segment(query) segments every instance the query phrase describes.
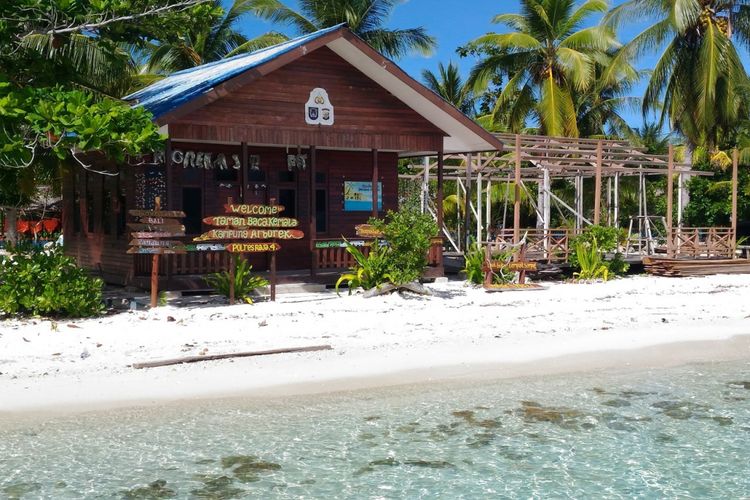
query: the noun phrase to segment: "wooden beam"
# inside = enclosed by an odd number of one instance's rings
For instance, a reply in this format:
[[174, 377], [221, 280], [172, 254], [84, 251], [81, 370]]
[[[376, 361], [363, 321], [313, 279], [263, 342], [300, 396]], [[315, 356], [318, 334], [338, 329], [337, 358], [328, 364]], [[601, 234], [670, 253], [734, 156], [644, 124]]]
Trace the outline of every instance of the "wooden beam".
[[674, 147], [671, 143], [669, 146], [668, 170], [667, 177], [667, 196], [666, 219], [666, 225], [667, 253], [669, 257], [674, 257], [674, 240], [672, 232], [673, 232], [673, 206], [674, 174], [674, 165], [673, 161]]
[[521, 199], [521, 135], [515, 135], [515, 153], [514, 200], [514, 243], [518, 243], [520, 240], [520, 221]]
[[736, 147], [733, 151], [732, 160], [732, 207], [731, 220], [732, 236], [731, 240], [732, 248], [736, 248], [738, 220], [738, 177], [739, 153]]
[[602, 162], [603, 160], [603, 146], [600, 140], [597, 145], [596, 156], [595, 187], [594, 204], [594, 225], [600, 225], [601, 200]]
[[379, 211], [378, 208], [378, 185], [379, 177], [378, 154], [378, 150], [373, 148], [372, 153], [372, 218], [378, 218]]

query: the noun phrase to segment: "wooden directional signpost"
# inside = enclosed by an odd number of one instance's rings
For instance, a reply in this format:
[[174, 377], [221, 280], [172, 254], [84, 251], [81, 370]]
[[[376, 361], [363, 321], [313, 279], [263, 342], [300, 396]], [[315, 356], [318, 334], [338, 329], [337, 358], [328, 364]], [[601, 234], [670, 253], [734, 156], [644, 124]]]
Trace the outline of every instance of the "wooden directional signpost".
[[187, 252], [184, 244], [180, 241], [169, 239], [185, 236], [185, 229], [180, 220], [186, 216], [182, 211], [162, 211], [160, 198], [156, 196], [154, 204], [155, 210], [130, 210], [128, 214], [139, 219], [136, 223], [128, 223], [128, 227], [132, 230], [131, 235], [130, 247], [126, 253], [131, 254], [143, 254], [152, 255], [151, 290], [151, 308], [156, 307], [158, 300], [158, 282], [159, 256], [169, 254], [183, 254]]
[[234, 276], [237, 254], [271, 252], [271, 300], [275, 302], [276, 284], [276, 252], [282, 247], [276, 240], [304, 239], [304, 233], [294, 228], [300, 225], [297, 219], [277, 216], [284, 211], [284, 206], [276, 205], [273, 199], [271, 205], [243, 204], [233, 204], [231, 197], [224, 206], [226, 214], [203, 218], [203, 222], [207, 225], [216, 227], [193, 239], [197, 242], [216, 241], [224, 245], [225, 250], [231, 254], [230, 273], [230, 305], [235, 303]]

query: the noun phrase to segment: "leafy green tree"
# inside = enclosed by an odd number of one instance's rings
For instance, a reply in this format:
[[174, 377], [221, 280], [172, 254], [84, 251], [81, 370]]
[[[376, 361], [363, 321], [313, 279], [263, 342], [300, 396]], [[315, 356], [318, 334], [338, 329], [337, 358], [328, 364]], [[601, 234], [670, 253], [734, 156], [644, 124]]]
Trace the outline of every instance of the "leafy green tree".
[[255, 14], [276, 24], [286, 25], [303, 34], [310, 33], [345, 22], [360, 37], [378, 51], [390, 57], [399, 58], [412, 53], [429, 55], [436, 46], [436, 40], [422, 27], [399, 29], [388, 29], [383, 26], [393, 10], [400, 0], [298, 0], [299, 10], [294, 10], [278, 0], [250, 0]]
[[[85, 154], [97, 151], [117, 161], [160, 148], [162, 140], [149, 114], [142, 109], [131, 109], [127, 104], [107, 98], [105, 89], [129, 70], [129, 57], [123, 47], [140, 47], [158, 35], [166, 37], [192, 22], [205, 9], [199, 0], [5, 0], [0, 25], [0, 121], [4, 130], [0, 137], [0, 201], [8, 216], [8, 225], [14, 229], [17, 208], [25, 202], [38, 183], [54, 178], [55, 171], [64, 163], [76, 162], [90, 169]], [[16, 236], [11, 230], [11, 242]]]
[[660, 113], [660, 124], [668, 118], [673, 129], [684, 135], [692, 147], [704, 145], [710, 148], [718, 146], [726, 132], [740, 119], [747, 116], [747, 77], [733, 40], [745, 46], [750, 45], [750, 3], [746, 0], [629, 0], [612, 10], [605, 19], [606, 25], [616, 26], [636, 19], [642, 21], [646, 16], [655, 22], [627, 43], [621, 53], [622, 57], [637, 57], [664, 47], [651, 75], [643, 100], [643, 114], [653, 111]]
[[427, 87], [467, 115], [472, 117], [475, 113], [475, 99], [473, 93], [461, 76], [458, 67], [451, 62], [446, 66], [441, 63], [438, 66], [438, 74], [426, 69], [422, 71], [422, 77], [423, 81]]
[[[509, 33], [489, 33], [471, 42], [470, 47], [490, 54], [478, 63], [471, 72], [470, 81], [476, 92], [482, 92], [499, 74], [507, 76], [508, 80], [495, 103], [494, 114], [506, 108], [512, 128], [518, 128], [532, 115], [538, 123], [542, 134], [564, 136], [578, 136], [579, 132], [575, 96], [597, 88], [597, 64], [608, 68], [612, 51], [618, 47], [613, 30], [607, 26], [582, 27], [591, 16], [609, 10], [605, 0], [588, 0], [576, 8], [572, 0], [521, 0], [521, 14], [500, 14], [492, 21], [511, 29]], [[624, 70], [631, 75], [635, 72], [626, 64], [603, 71], [604, 84], [611, 85]]]

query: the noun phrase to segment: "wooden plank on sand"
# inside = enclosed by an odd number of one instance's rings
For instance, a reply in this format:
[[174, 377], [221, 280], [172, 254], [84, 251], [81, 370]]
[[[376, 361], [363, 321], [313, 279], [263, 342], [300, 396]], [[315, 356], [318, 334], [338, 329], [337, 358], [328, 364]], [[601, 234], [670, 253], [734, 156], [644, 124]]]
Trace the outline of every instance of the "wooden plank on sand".
[[332, 345], [319, 345], [306, 347], [285, 348], [262, 351], [258, 351], [234, 353], [199, 356], [193, 356], [139, 363], [135, 363], [131, 366], [136, 369], [159, 367], [179, 364], [218, 360], [236, 358], [260, 356], [278, 354], [332, 350]]

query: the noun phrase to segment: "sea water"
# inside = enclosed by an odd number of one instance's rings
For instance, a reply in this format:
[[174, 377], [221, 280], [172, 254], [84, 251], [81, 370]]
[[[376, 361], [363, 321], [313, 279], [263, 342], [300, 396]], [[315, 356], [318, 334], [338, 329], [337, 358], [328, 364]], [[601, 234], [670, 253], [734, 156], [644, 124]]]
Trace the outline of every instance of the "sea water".
[[28, 421], [0, 421], [0, 498], [327, 498], [698, 498], [737, 498], [750, 496], [750, 363], [733, 362], [634, 372], [603, 372], [494, 381], [449, 383], [277, 399], [238, 399], [120, 410]]

